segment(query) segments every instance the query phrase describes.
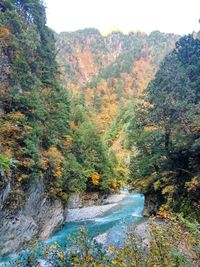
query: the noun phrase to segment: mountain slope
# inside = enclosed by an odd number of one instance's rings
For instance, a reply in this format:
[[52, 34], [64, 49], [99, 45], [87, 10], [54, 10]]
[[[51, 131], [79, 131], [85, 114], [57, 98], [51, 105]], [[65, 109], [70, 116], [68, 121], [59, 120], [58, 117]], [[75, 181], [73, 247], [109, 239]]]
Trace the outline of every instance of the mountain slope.
[[[157, 31], [153, 32], [149, 35], [139, 32], [133, 32], [128, 35], [119, 32], [115, 32], [103, 37], [97, 29], [86, 29], [75, 32], [69, 33], [62, 33], [56, 35], [57, 59], [65, 84], [72, 93], [73, 97], [78, 98], [78, 102], [84, 104], [91, 122], [95, 124], [98, 131], [101, 135], [102, 140], [109, 149], [109, 157], [113, 159], [113, 168], [115, 171], [115, 179], [118, 180], [120, 176], [122, 180], [127, 180], [129, 175], [130, 150], [128, 146], [126, 129], [132, 115], [132, 103], [137, 102], [140, 96], [144, 94], [145, 89], [154, 76], [160, 64], [166, 55], [175, 47], [175, 43], [180, 37], [173, 34], [165, 34]], [[73, 121], [73, 125], [77, 124]]]
[[149, 82], [153, 77], [160, 63], [166, 55], [174, 48], [175, 44], [179, 37], [172, 34], [164, 34], [156, 31], [148, 35], [144, 33], [137, 32], [126, 35], [120, 32], [114, 32], [107, 36], [102, 36], [98, 30], [94, 29], [86, 29], [75, 32], [58, 34], [56, 38], [57, 40], [56, 44], [58, 51], [57, 60], [61, 68], [62, 74], [69, 90], [71, 90], [74, 94], [79, 95], [89, 108], [91, 113], [96, 113], [95, 119], [100, 131], [104, 131], [116, 115], [120, 105], [124, 105], [134, 97], [134, 98], [144, 90]]
[[[35, 238], [45, 239], [61, 226], [65, 219], [64, 208], [70, 194], [91, 191], [109, 192], [113, 175], [113, 170], [108, 158], [108, 154], [94, 125], [89, 120], [84, 108], [78, 103], [70, 102], [69, 94], [61, 85], [58, 66], [55, 59], [55, 41], [53, 32], [46, 25], [46, 19], [45, 8], [42, 0], [6, 0], [4, 13], [0, 8], [0, 139], [0, 256], [15, 251], [25, 243]], [[71, 106], [75, 106], [76, 112], [71, 112]], [[71, 121], [76, 122], [76, 127], [72, 127]]]
[[132, 155], [131, 166], [130, 166], [132, 178], [137, 181], [146, 193], [147, 197], [146, 200], [149, 206], [149, 214], [159, 211], [163, 214], [168, 214], [172, 211], [177, 213], [181, 213], [188, 219], [192, 221], [200, 221], [200, 211], [199, 213], [200, 201], [199, 197], [200, 189], [200, 178], [199, 174], [200, 166], [199, 162], [200, 134], [199, 113], [200, 115], [200, 81], [199, 77], [200, 69], [200, 39], [199, 33], [182, 37], [177, 43], [175, 48], [164, 60], [154, 78], [149, 85], [147, 89], [147, 95], [144, 102], [137, 105], [135, 115], [129, 125], [131, 143], [137, 146], [137, 153]]

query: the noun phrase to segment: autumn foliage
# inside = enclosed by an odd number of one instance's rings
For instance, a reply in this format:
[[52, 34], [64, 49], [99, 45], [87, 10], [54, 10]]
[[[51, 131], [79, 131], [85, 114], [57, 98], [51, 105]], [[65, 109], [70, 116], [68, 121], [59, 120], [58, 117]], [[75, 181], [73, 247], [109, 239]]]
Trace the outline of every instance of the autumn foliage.
[[92, 184], [96, 186], [97, 185], [99, 185], [100, 180], [100, 176], [96, 171], [94, 174], [93, 172], [91, 176], [92, 182]]

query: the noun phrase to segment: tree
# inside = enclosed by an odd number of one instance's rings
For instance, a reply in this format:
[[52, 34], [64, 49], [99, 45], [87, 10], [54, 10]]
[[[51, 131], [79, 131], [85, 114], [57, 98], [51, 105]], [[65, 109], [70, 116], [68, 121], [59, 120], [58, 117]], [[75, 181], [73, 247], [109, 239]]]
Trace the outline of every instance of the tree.
[[[67, 134], [69, 134], [69, 97], [65, 89], [60, 86], [59, 73], [57, 64], [55, 58], [55, 45], [54, 34], [46, 25], [46, 19], [45, 8], [42, 1], [38, 0], [31, 1], [27, 0], [8, 1], [5, 2], [9, 8], [0, 16], [0, 25], [1, 33], [4, 28], [4, 40], [6, 33], [8, 41], [1, 43], [0, 52], [4, 57], [8, 63], [8, 70], [5, 79], [5, 83], [1, 84], [1, 89], [0, 104], [2, 111], [0, 119], [0, 127], [1, 153], [19, 161], [16, 168], [12, 171], [11, 182], [17, 186], [12, 190], [17, 192], [19, 188], [26, 191], [32, 181], [41, 178], [44, 182], [46, 186], [46, 191], [49, 191], [55, 176], [57, 180], [54, 185], [55, 195], [60, 195], [62, 191], [62, 171], [63, 166], [60, 162], [57, 167], [52, 167], [54, 162], [51, 155], [54, 153], [59, 159], [63, 159], [62, 145]], [[49, 175], [44, 171], [44, 163], [45, 159], [47, 167]]]
[[[100, 136], [95, 127], [89, 120], [85, 113], [83, 108], [79, 106], [76, 112], [79, 113], [79, 120], [76, 119], [76, 115], [75, 113], [74, 119], [77, 126], [74, 132], [73, 137], [73, 146], [72, 151], [76, 158], [78, 163], [83, 167], [82, 172], [85, 177], [86, 184], [89, 190], [96, 188], [94, 183], [92, 183], [94, 174], [98, 174], [99, 179], [98, 188], [103, 189], [109, 189], [109, 183], [112, 177], [112, 169], [108, 157], [108, 153], [106, 149], [101, 140]], [[80, 115], [80, 110], [83, 113]]]
[[[163, 208], [185, 211], [195, 218], [200, 218], [198, 211], [192, 212], [194, 205], [198, 206], [199, 201], [197, 195], [198, 190], [199, 172], [200, 165], [198, 164], [200, 132], [199, 117], [200, 112], [199, 97], [200, 80], [199, 79], [200, 63], [199, 59], [200, 53], [200, 41], [191, 35], [181, 38], [176, 45], [176, 49], [167, 56], [161, 65], [154, 79], [147, 88], [147, 96], [145, 101], [141, 101], [136, 109], [132, 125], [132, 131], [135, 135], [132, 142], [136, 145], [136, 153], [133, 155], [131, 168], [132, 172], [132, 177], [147, 179], [143, 183], [146, 187], [147, 192], [154, 192], [158, 198], [162, 199]], [[191, 194], [190, 189], [195, 184], [195, 193]]]

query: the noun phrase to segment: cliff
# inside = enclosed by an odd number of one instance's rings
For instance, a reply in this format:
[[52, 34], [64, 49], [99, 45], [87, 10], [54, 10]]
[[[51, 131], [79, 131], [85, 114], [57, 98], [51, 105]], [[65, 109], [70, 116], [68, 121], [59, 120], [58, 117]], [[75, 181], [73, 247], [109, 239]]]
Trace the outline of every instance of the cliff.
[[59, 229], [64, 222], [64, 211], [62, 203], [58, 200], [50, 201], [47, 197], [47, 195], [44, 190], [44, 186], [41, 181], [31, 187], [27, 193], [28, 197], [23, 207], [19, 207], [15, 210], [11, 210], [6, 208], [2, 208], [8, 200], [9, 194], [12, 193], [12, 189], [9, 185], [5, 190], [1, 190], [0, 197], [0, 255], [4, 255], [15, 251], [21, 248], [30, 241], [47, 239], [52, 233]]

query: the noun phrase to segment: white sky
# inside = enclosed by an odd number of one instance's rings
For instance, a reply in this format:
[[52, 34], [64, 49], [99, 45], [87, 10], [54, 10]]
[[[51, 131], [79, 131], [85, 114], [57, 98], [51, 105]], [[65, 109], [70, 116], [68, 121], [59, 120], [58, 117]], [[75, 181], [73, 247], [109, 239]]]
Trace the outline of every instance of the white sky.
[[66, 31], [74, 31], [80, 29], [91, 27], [97, 28], [103, 33], [118, 29], [127, 32], [134, 30], [140, 30], [148, 33], [154, 30], [159, 30], [163, 32], [172, 32], [182, 34], [186, 34], [193, 31], [200, 31], [199, 17], [200, 19], [200, 0], [45, 0], [47, 8], [47, 15], [48, 25], [57, 32]]

